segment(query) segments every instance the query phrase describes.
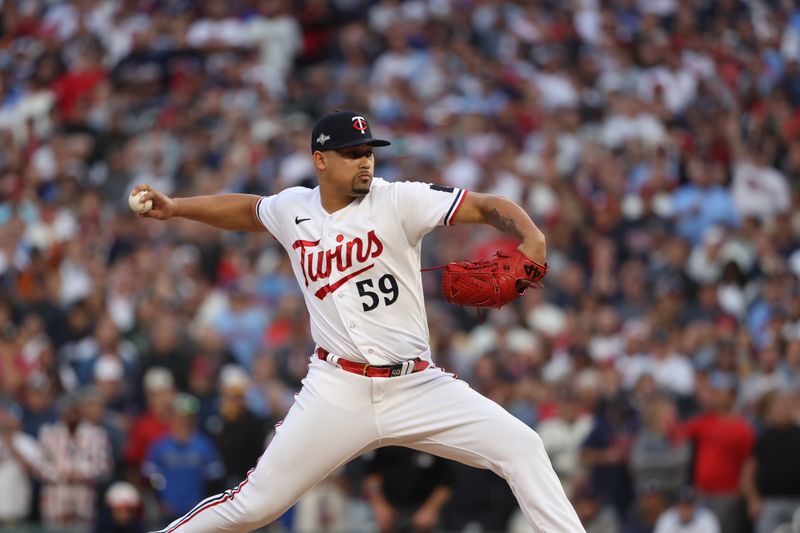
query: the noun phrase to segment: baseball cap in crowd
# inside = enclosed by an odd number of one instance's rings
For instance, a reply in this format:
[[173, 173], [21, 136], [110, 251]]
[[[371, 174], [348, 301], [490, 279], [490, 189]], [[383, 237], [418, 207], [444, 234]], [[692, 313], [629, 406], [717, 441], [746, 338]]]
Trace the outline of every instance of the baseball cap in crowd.
[[391, 145], [389, 141], [373, 138], [368, 121], [363, 115], [352, 111], [335, 111], [321, 117], [313, 126], [311, 136], [311, 152], [319, 151], [334, 150], [365, 144], [372, 146], [386, 146]]
[[174, 388], [174, 380], [172, 374], [168, 369], [161, 367], [153, 367], [146, 372], [143, 379], [144, 389], [147, 392], [156, 392]]
[[194, 415], [199, 411], [200, 407], [199, 400], [193, 395], [186, 393], [178, 393], [173, 402], [173, 409], [176, 414], [189, 415]]
[[122, 481], [117, 481], [110, 486], [105, 495], [105, 501], [108, 506], [112, 508], [125, 507], [134, 508], [139, 506], [141, 500], [137, 489], [130, 483]]
[[230, 364], [223, 367], [220, 373], [219, 384], [220, 382], [220, 388], [226, 391], [243, 393], [246, 391], [249, 384], [249, 379], [248, 375], [244, 369], [237, 365]]

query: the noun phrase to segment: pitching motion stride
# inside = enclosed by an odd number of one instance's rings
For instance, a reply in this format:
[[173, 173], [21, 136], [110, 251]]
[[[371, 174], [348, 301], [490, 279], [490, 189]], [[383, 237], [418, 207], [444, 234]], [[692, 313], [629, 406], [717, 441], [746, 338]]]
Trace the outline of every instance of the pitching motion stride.
[[[554, 472], [537, 434], [494, 402], [478, 394], [463, 381], [433, 365], [420, 270], [421, 239], [436, 226], [460, 223], [483, 223], [520, 238], [521, 244], [513, 254], [482, 263], [457, 262], [445, 272], [445, 295], [450, 301], [479, 306], [500, 306], [523, 293], [528, 284], [539, 281], [546, 273], [544, 236], [520, 206], [500, 197], [418, 182], [388, 182], [374, 176], [373, 148], [390, 144], [373, 136], [366, 117], [357, 113], [339, 110], [321, 117], [311, 131], [311, 152], [320, 186], [313, 189], [294, 187], [266, 197], [241, 194], [171, 198], [145, 184], [135, 186], [133, 193], [144, 191], [141, 202], [152, 200], [152, 208], [138, 216], [164, 220], [178, 216], [234, 231], [269, 231], [287, 250], [310, 315], [312, 336], [316, 346], [299, 395], [260, 460], [237, 487], [199, 502], [195, 508], [163, 529], [161, 533], [246, 532], [275, 520], [309, 489], [341, 465], [370, 450], [389, 445], [404, 446], [494, 471], [508, 482], [534, 532], [569, 533], [584, 531]], [[493, 289], [500, 272], [515, 276], [515, 288], [504, 299], [476, 297], [473, 293]]]

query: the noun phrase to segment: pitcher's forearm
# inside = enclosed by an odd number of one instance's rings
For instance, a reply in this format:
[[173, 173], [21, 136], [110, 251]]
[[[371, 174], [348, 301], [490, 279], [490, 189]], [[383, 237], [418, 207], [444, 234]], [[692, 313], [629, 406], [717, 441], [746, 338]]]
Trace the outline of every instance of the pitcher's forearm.
[[267, 231], [258, 219], [256, 213], [256, 206], [259, 196], [246, 194], [223, 194], [225, 195], [202, 196], [174, 199], [175, 207], [173, 215], [207, 224], [221, 229], [235, 231]]
[[539, 263], [546, 263], [546, 241], [544, 235], [521, 207], [514, 203], [501, 197], [490, 197], [481, 208], [487, 223], [503, 232], [520, 238], [522, 242], [518, 248], [528, 258]]

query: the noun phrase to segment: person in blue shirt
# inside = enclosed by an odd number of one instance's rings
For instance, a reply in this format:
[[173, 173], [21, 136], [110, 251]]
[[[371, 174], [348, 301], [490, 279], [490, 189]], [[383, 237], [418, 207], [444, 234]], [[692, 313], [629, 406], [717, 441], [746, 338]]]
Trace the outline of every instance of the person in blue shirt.
[[719, 183], [722, 178], [718, 168], [712, 168], [716, 163], [704, 161], [698, 157], [692, 157], [687, 164], [687, 172], [689, 179], [689, 183], [678, 188], [672, 195], [672, 209], [678, 235], [695, 245], [701, 241], [703, 235], [708, 228], [715, 225], [738, 227], [740, 220], [730, 190]]
[[268, 324], [270, 317], [269, 313], [252, 299], [251, 295], [254, 289], [248, 288], [248, 281], [238, 280], [228, 286], [228, 308], [217, 317], [212, 326], [228, 345], [237, 363], [249, 372], [252, 370], [253, 361], [263, 346], [264, 340], [264, 329]]
[[177, 394], [173, 404], [173, 412], [169, 434], [153, 443], [142, 466], [142, 472], [156, 490], [162, 520], [169, 521], [188, 512], [196, 502], [203, 499], [210, 492], [208, 485], [221, 480], [225, 472], [223, 463], [211, 440], [197, 431], [195, 418], [200, 406], [199, 401], [194, 396], [187, 394]]

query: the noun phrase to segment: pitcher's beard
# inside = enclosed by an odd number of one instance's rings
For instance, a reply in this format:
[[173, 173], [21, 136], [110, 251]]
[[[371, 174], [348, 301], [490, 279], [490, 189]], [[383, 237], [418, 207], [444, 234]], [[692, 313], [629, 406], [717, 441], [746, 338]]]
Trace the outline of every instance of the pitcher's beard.
[[363, 196], [369, 193], [372, 180], [371, 176], [365, 185], [363, 182], [363, 177], [354, 177], [351, 187], [352, 193], [356, 196]]

